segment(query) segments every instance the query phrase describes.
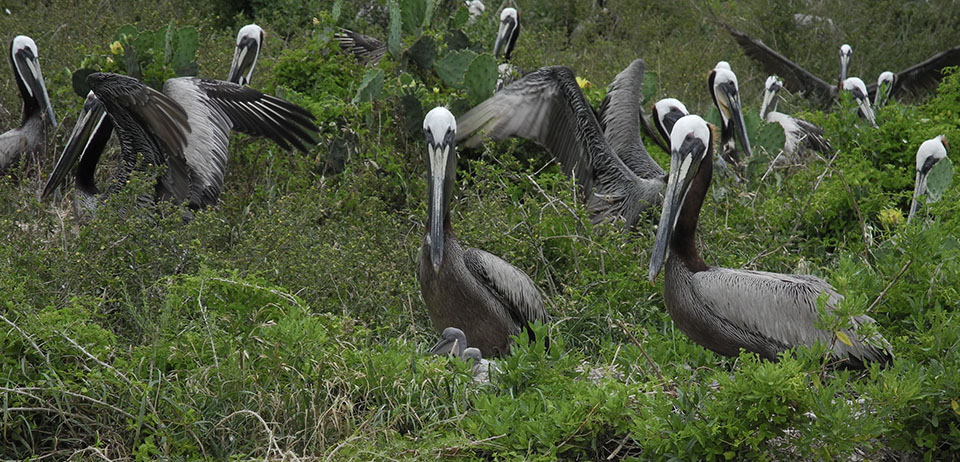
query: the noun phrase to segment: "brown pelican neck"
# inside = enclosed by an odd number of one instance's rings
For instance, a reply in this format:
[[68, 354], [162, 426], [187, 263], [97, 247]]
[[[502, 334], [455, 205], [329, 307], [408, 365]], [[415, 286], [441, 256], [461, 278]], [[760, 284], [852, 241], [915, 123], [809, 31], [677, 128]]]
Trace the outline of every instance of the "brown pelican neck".
[[706, 271], [708, 267], [698, 253], [696, 246], [696, 232], [699, 215], [703, 202], [712, 180], [713, 158], [713, 150], [709, 149], [707, 154], [701, 162], [698, 172], [691, 182], [679, 213], [670, 243], [670, 254], [680, 259], [691, 272]]

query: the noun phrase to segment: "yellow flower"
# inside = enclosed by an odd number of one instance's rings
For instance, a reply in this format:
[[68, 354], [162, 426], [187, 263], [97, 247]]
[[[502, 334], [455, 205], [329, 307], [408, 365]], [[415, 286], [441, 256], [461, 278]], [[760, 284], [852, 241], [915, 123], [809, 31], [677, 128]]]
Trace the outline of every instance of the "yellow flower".
[[124, 49], [122, 45], [119, 41], [114, 41], [110, 46], [111, 53], [116, 54], [122, 54], [124, 53]]
[[903, 222], [904, 218], [902, 212], [898, 209], [889, 208], [881, 210], [878, 214], [878, 218], [881, 224], [888, 226], [892, 226], [897, 225]]
[[438, 87], [433, 87], [433, 92], [436, 94], [438, 94], [440, 91]]
[[317, 17], [313, 17], [312, 20], [313, 24], [315, 25], [319, 25], [320, 22]]
[[576, 79], [578, 86], [582, 89], [590, 88], [591, 87], [591, 83], [587, 80], [578, 76]]

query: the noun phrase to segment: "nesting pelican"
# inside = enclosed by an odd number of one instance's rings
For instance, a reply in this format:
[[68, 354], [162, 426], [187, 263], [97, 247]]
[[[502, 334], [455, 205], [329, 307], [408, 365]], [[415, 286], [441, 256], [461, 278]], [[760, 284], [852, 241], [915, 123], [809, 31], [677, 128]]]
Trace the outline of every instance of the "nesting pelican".
[[23, 103], [21, 126], [0, 135], [0, 174], [5, 172], [25, 155], [34, 154], [42, 154], [46, 152], [46, 137], [49, 129], [56, 128], [57, 122], [49, 98], [39, 64], [39, 53], [35, 43], [30, 37], [19, 35], [12, 40], [9, 47], [9, 58]]
[[725, 161], [738, 165], [740, 161], [740, 157], [736, 150], [737, 141], [746, 157], [750, 157], [752, 153], [743, 118], [742, 105], [740, 100], [739, 89], [736, 76], [732, 71], [728, 62], [720, 61], [711, 72], [708, 79], [708, 86], [715, 104], [721, 115], [721, 142], [723, 149], [721, 155]]
[[832, 314], [841, 297], [828, 283], [818, 277], [713, 267], [708, 267], [696, 250], [696, 232], [699, 215], [712, 178], [713, 134], [705, 121], [695, 114], [679, 119], [671, 134], [671, 164], [662, 213], [649, 266], [649, 281], [654, 281], [665, 261], [664, 303], [676, 326], [693, 341], [717, 353], [727, 356], [737, 356], [742, 348], [770, 360], [776, 360], [779, 353], [796, 346], [820, 343], [828, 346], [833, 357], [847, 367], [861, 367], [868, 362], [886, 363], [892, 361], [892, 353], [886, 341], [878, 335], [865, 340], [857, 331], [862, 325], [875, 323], [873, 319], [865, 315], [848, 319], [850, 327], [834, 332], [818, 329], [818, 300], [825, 300], [828, 315]]
[[886, 104], [890, 97], [895, 83], [896, 75], [889, 71], [883, 71], [878, 77], [877, 84], [877, 90], [875, 91], [874, 102], [874, 106], [878, 108]]
[[860, 116], [868, 121], [874, 128], [878, 127], [873, 110], [871, 106], [866, 87], [864, 83], [860, 78], [854, 77], [850, 77], [843, 81], [843, 90], [850, 92], [858, 107], [858, 112]]
[[941, 160], [947, 156], [948, 146], [946, 138], [943, 134], [928, 140], [924, 141], [919, 148], [916, 155], [916, 176], [913, 196], [907, 222], [908, 224], [912, 219], [919, 206], [919, 197], [927, 193], [927, 178], [932, 168]]
[[455, 146], [457, 123], [454, 117], [446, 108], [436, 107], [427, 114], [423, 124], [427, 146], [425, 163], [428, 168], [428, 214], [419, 265], [420, 289], [434, 328], [438, 330], [455, 327], [461, 330], [470, 341], [471, 346], [478, 348], [487, 357], [502, 355], [509, 352], [510, 336], [525, 330], [533, 337], [532, 322], [547, 322], [547, 316], [539, 290], [526, 274], [495, 255], [478, 249], [462, 247], [453, 232], [450, 220], [450, 203], [454, 192], [457, 156]]
[[778, 123], [783, 128], [785, 137], [783, 152], [788, 158], [797, 154], [801, 155], [808, 150], [824, 153], [833, 151], [828, 142], [823, 136], [822, 128], [802, 119], [796, 118], [776, 111], [778, 102], [775, 94], [782, 88], [783, 82], [775, 76], [769, 76], [765, 83], [765, 93], [759, 116], [768, 123]]
[[477, 147], [485, 136], [498, 140], [510, 137], [529, 139], [544, 145], [560, 163], [565, 173], [574, 177], [582, 184], [585, 201], [594, 221], [619, 217], [623, 218], [627, 229], [635, 227], [641, 212], [650, 206], [659, 204], [665, 180], [664, 170], [649, 156], [640, 137], [640, 97], [645, 63], [638, 58], [619, 74], [610, 85], [598, 119], [583, 94], [572, 71], [564, 66], [544, 67], [528, 74], [461, 116], [457, 139], [469, 147]]

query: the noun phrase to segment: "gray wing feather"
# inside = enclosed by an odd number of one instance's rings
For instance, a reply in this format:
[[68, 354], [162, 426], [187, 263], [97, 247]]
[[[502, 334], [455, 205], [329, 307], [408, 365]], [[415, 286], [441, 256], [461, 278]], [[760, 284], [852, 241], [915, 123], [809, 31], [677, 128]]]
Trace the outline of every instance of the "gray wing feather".
[[824, 137], [822, 128], [807, 121], [799, 118], [794, 118], [797, 125], [802, 129], [804, 138], [803, 143], [813, 150], [824, 154], [832, 152], [833, 150], [827, 139]]
[[812, 97], [824, 104], [830, 103], [837, 88], [793, 62], [764, 44], [763, 42], [753, 39], [742, 32], [726, 24], [723, 24], [748, 57], [760, 63], [767, 74], [778, 75], [783, 78], [785, 87], [794, 92], [804, 92], [808, 98]]
[[528, 275], [502, 259], [494, 255], [479, 249], [469, 248], [464, 251], [464, 260], [467, 268], [480, 284], [490, 290], [503, 304], [508, 310], [509, 314], [521, 328], [526, 325], [535, 321], [546, 323], [548, 319], [540, 292]]
[[817, 300], [823, 292], [827, 295], [826, 308], [830, 313], [842, 298], [826, 281], [816, 277], [722, 268], [713, 268], [693, 274], [691, 288], [697, 297], [705, 302], [715, 314], [738, 328], [787, 346], [811, 345], [818, 341], [832, 347], [835, 356], [843, 360], [887, 362], [892, 356], [889, 344], [878, 335], [865, 343], [857, 333], [858, 326], [875, 322], [867, 315], [852, 318], [852, 329], [844, 331], [851, 341], [851, 347], [837, 339], [835, 333], [814, 328], [818, 319]]
[[665, 183], [663, 178], [650, 179], [638, 178], [613, 151], [602, 134], [601, 127], [578, 85], [572, 70], [562, 65], [542, 68], [528, 74], [458, 118], [457, 140], [470, 147], [479, 145], [483, 135], [498, 140], [513, 136], [533, 140], [545, 146], [560, 163], [566, 174], [574, 176], [583, 184], [587, 205], [595, 221], [609, 217], [623, 217], [628, 228], [635, 227], [641, 210], [660, 201], [660, 193]]
[[342, 50], [354, 54], [362, 64], [376, 66], [385, 54], [387, 49], [386, 44], [372, 37], [346, 29], [341, 28], [339, 32], [334, 34], [334, 38], [338, 43]]
[[600, 123], [603, 128], [605, 137], [613, 150], [633, 173], [641, 178], [651, 178], [664, 176], [665, 172], [661, 166], [654, 161], [646, 150], [641, 138], [642, 86], [646, 63], [641, 59], [636, 59], [615, 77], [608, 87], [607, 93], [600, 107], [599, 114]]
[[[944, 67], [960, 65], [960, 45], [937, 54], [926, 60], [897, 73], [890, 96], [902, 97], [907, 95], [918, 96], [924, 92], [936, 88], [942, 78], [941, 72]], [[874, 98], [877, 87], [875, 82], [866, 87], [870, 98]]]

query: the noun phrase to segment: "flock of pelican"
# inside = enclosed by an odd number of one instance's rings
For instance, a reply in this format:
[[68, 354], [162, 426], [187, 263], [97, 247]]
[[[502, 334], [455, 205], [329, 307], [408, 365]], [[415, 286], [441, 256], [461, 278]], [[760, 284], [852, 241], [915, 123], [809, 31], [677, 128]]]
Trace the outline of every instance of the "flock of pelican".
[[[790, 348], [822, 342], [838, 365], [856, 368], [893, 361], [891, 346], [874, 330], [860, 331], [875, 320], [865, 315], [842, 320], [837, 332], [818, 328], [818, 302], [825, 302], [826, 312], [831, 315], [842, 298], [828, 282], [817, 277], [708, 266], [698, 252], [696, 241], [698, 219], [715, 167], [737, 166], [752, 155], [737, 78], [727, 61], [718, 62], [705, 82], [722, 120], [718, 131], [675, 99], [661, 99], [651, 107], [656, 134], [644, 117], [641, 92], [645, 61], [636, 59], [614, 78], [598, 111], [590, 107], [570, 67], [554, 66], [537, 69], [512, 82], [509, 76], [520, 73], [509, 61], [520, 27], [518, 11], [507, 7], [502, 13], [493, 55], [503, 57], [500, 81], [493, 96], [457, 118], [445, 107], [436, 107], [423, 118], [428, 191], [426, 227], [419, 262], [420, 290], [433, 325], [443, 336], [431, 352], [454, 355], [480, 363], [509, 352], [512, 337], [526, 330], [534, 341], [533, 324], [550, 322], [541, 294], [530, 276], [494, 254], [460, 245], [452, 228], [450, 213], [457, 172], [457, 143], [476, 148], [484, 139], [525, 138], [543, 145], [581, 186], [580, 194], [593, 220], [621, 219], [628, 230], [638, 227], [642, 212], [662, 206], [647, 275], [651, 283], [664, 272], [664, 305], [677, 327], [695, 342], [721, 355], [735, 356], [743, 349], [773, 361]], [[309, 110], [248, 87], [263, 41], [263, 30], [250, 24], [238, 33], [233, 62], [226, 81], [188, 77], [168, 79], [160, 92], [124, 75], [93, 73], [87, 79], [90, 90], [76, 124], [41, 194], [50, 197], [73, 170], [77, 193], [86, 207], [93, 210], [102, 196], [122, 189], [131, 174], [157, 164], [166, 167], [156, 179], [154, 194], [137, 201], [173, 200], [196, 209], [216, 204], [223, 186], [231, 130], [269, 138], [285, 149], [308, 150], [318, 129]], [[899, 73], [883, 72], [875, 86], [867, 87], [860, 78], [846, 76], [853, 49], [848, 44], [840, 47], [840, 78], [834, 85], [825, 82], [744, 33], [727, 28], [748, 55], [760, 61], [774, 75], [767, 79], [760, 117], [784, 128], [784, 155], [797, 156], [806, 151], [831, 152], [830, 144], [818, 126], [776, 111], [776, 92], [785, 87], [827, 105], [842, 91], [849, 91], [866, 121], [876, 127], [870, 95], [875, 106], [895, 97], [929, 87], [940, 67], [958, 62], [958, 47]], [[6, 171], [25, 156], [45, 154], [46, 137], [57, 124], [39, 66], [37, 45], [29, 37], [18, 36], [10, 42], [9, 57], [23, 102], [22, 125], [0, 136], [0, 171]], [[931, 168], [947, 155], [947, 138], [940, 136], [922, 143], [917, 153], [915, 190], [908, 220], [914, 217]], [[343, 29], [335, 35], [341, 46], [372, 66], [384, 56], [386, 46], [370, 37]], [[94, 177], [103, 149], [114, 132], [120, 143], [119, 167], [107, 192], [100, 192]], [[640, 134], [644, 131], [671, 155], [667, 171], [648, 154]]]

